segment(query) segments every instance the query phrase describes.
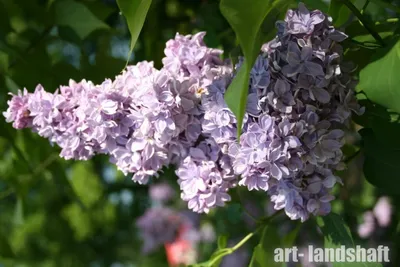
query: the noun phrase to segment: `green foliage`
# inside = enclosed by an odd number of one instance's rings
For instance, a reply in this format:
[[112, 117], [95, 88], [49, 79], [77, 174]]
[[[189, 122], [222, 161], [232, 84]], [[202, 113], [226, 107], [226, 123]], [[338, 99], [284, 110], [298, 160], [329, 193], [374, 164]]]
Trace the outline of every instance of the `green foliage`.
[[131, 34], [130, 51], [128, 58], [128, 62], [143, 26], [146, 16], [151, 4], [152, 0], [139, 0], [135, 1], [127, 0], [117, 0], [118, 5], [122, 13], [125, 17]]
[[283, 246], [281, 237], [278, 235], [278, 231], [277, 227], [272, 224], [269, 224], [264, 227], [262, 231], [261, 239], [258, 245], [255, 247], [249, 267], [280, 267], [285, 265], [274, 261], [274, 254], [275, 248], [282, 248]]
[[330, 247], [334, 248], [343, 245], [350, 247], [354, 247], [354, 243], [349, 229], [345, 224], [343, 220], [340, 215], [334, 213], [330, 213], [329, 215], [323, 216], [317, 218], [317, 223], [324, 235], [325, 243], [325, 247]]
[[364, 167], [364, 174], [367, 180], [374, 185], [385, 190], [387, 193], [396, 194], [400, 194], [395, 185], [398, 183], [398, 174], [400, 171], [400, 150], [397, 148], [388, 146], [378, 139], [376, 135], [372, 129], [364, 129], [359, 132], [363, 138], [365, 158]]
[[95, 30], [103, 29], [107, 29], [110, 27], [94, 15], [84, 4], [77, 2], [73, 0], [62, 0], [55, 2], [55, 21], [57, 25], [63, 26], [67, 26], [73, 29], [80, 39], [84, 39]]
[[7, 258], [11, 258], [15, 257], [15, 255], [8, 241], [8, 240], [7, 236], [3, 233], [1, 233], [0, 236], [0, 257]]
[[396, 74], [398, 69], [400, 68], [400, 40], [396, 40], [391, 47], [380, 50], [377, 53], [378, 58], [360, 71], [360, 83], [358, 86], [359, 89], [366, 93], [367, 97], [371, 100], [385, 107], [400, 113], [400, 76]]
[[[342, 219], [340, 215], [331, 212], [330, 214], [317, 218], [317, 223], [321, 230], [324, 236], [324, 244], [325, 248], [338, 248], [344, 246], [347, 248], [356, 248], [349, 228]], [[363, 267], [361, 266], [370, 267], [382, 267], [382, 265], [378, 263], [358, 263], [338, 262], [334, 262], [333, 265], [335, 267], [351, 267], [356, 266]]]
[[330, 1], [329, 11], [329, 15], [332, 16], [333, 20], [335, 26], [339, 27], [341, 26], [348, 21], [352, 13], [351, 12], [346, 5], [344, 5], [343, 1], [339, 0], [334, 0]]
[[[222, 0], [220, 3], [220, 10], [231, 26], [235, 33], [243, 52], [245, 60], [239, 71], [229, 87], [225, 97], [228, 106], [236, 116], [239, 125], [242, 125], [242, 123], [246, 107], [250, 71], [265, 40], [264, 32], [270, 32], [274, 30], [274, 22], [270, 23], [268, 15], [271, 13], [276, 16], [277, 12], [281, 10], [286, 10], [286, 7], [292, 2], [287, 0], [253, 0], [250, 6], [247, 0], [242, 0], [235, 1], [229, 0]], [[266, 24], [262, 27], [265, 19], [268, 19]], [[241, 127], [238, 127], [238, 135], [241, 131]]]
[[220, 236], [219, 236], [217, 241], [218, 249], [222, 249], [226, 248], [228, 240], [228, 236], [222, 235]]
[[89, 208], [95, 205], [99, 201], [102, 196], [103, 192], [103, 188], [98, 176], [94, 173], [91, 164], [86, 162], [84, 163], [80, 163], [74, 164], [71, 174], [71, 181], [72, 187], [76, 194], [82, 202], [85, 207]]

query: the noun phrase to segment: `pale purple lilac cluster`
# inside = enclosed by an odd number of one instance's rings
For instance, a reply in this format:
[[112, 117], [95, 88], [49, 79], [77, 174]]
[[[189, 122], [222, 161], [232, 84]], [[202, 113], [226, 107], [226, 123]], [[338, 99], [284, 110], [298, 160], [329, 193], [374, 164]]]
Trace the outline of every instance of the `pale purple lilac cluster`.
[[96, 154], [107, 154], [124, 174], [132, 173], [134, 181], [143, 184], [158, 174], [164, 166], [175, 165], [181, 192], [181, 198], [188, 203], [188, 207], [195, 212], [205, 212], [230, 200], [229, 189], [238, 186], [245, 186], [250, 190], [265, 191], [270, 196], [276, 210], [284, 209], [287, 215], [292, 219], [306, 220], [310, 214], [326, 214], [330, 211], [331, 189], [340, 179], [334, 175], [334, 171], [344, 168], [341, 149], [344, 134], [343, 129], [349, 124], [351, 112], [362, 112], [355, 99], [353, 92], [355, 84], [351, 77], [352, 66], [342, 62], [342, 48], [338, 43], [348, 37], [331, 26], [331, 18], [317, 10], [310, 12], [302, 3], [297, 10], [288, 10], [284, 21], [277, 22], [278, 36], [268, 43], [264, 44], [250, 74], [247, 108], [239, 141], [237, 137], [237, 121], [224, 99], [224, 95], [241, 64], [233, 67], [229, 61], [221, 61], [222, 50], [208, 48], [203, 41], [204, 33], [184, 36], [178, 34], [166, 44], [163, 68], [157, 71], [150, 62], [142, 62], [128, 67], [112, 81], [108, 79], [98, 86], [84, 80], [79, 83], [71, 82], [54, 93], [47, 93], [39, 84], [34, 93], [21, 92], [9, 101], [9, 108], [4, 114], [8, 122], [12, 122], [15, 129], [29, 128], [62, 147], [61, 156], [67, 159], [85, 160]]

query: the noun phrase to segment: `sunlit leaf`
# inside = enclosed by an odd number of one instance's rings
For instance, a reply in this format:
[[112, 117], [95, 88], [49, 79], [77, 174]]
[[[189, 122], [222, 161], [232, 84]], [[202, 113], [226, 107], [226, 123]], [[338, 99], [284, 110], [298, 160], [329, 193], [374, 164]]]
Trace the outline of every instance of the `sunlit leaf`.
[[331, 0], [328, 13], [331, 17], [332, 15], [333, 21], [335, 26], [340, 26], [344, 24], [344, 23], [348, 21], [352, 13], [351, 12], [341, 0]]
[[386, 49], [380, 50], [378, 55], [380, 57], [366, 66], [365, 68], [360, 71], [360, 82], [358, 86], [358, 89], [366, 93], [367, 97], [374, 102], [400, 113], [400, 75], [398, 75], [398, 69], [400, 69], [400, 40], [397, 40], [394, 45]]
[[128, 57], [128, 61], [133, 50], [143, 26], [147, 13], [151, 5], [152, 0], [134, 0], [136, 1], [128, 0], [117, 0], [118, 5], [127, 22], [129, 30], [131, 34], [130, 52]]
[[283, 0], [222, 0], [220, 3], [220, 10], [231, 26], [235, 33], [243, 52], [245, 58], [244, 63], [229, 87], [225, 95], [225, 99], [228, 106], [236, 116], [238, 123], [238, 134], [240, 134], [242, 122], [243, 120], [247, 101], [248, 87], [250, 71], [260, 51], [262, 44], [266, 41], [263, 37], [263, 32], [273, 32], [275, 26], [274, 22], [264, 25], [263, 23], [270, 13], [275, 15], [280, 13], [277, 11], [285, 9], [291, 4], [291, 1]]

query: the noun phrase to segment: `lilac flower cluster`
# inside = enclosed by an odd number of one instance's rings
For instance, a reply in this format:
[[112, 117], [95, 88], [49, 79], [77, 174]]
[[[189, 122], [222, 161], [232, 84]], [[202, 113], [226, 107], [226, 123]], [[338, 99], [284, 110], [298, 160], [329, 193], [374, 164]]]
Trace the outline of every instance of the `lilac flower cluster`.
[[[362, 112], [355, 99], [353, 92], [355, 84], [351, 77], [349, 68], [342, 60], [342, 48], [338, 43], [346, 38], [345, 34], [338, 31], [331, 25], [331, 19], [318, 10], [310, 12], [303, 4], [299, 4], [299, 9], [287, 11], [285, 20], [277, 23], [278, 31], [276, 38], [262, 47], [263, 54], [259, 56], [251, 74], [249, 93], [252, 105], [247, 109], [248, 115], [246, 130], [241, 136], [239, 142], [229, 145], [229, 154], [233, 159], [234, 172], [242, 177], [238, 185], [247, 186], [249, 190], [262, 190], [269, 194], [276, 210], [284, 209], [285, 213], [292, 219], [306, 220], [310, 214], [323, 215], [330, 212], [330, 201], [334, 199], [330, 192], [336, 182], [341, 182], [340, 178], [334, 175], [334, 171], [344, 168], [341, 149], [344, 133], [343, 129], [349, 124], [351, 111]], [[270, 72], [261, 79], [262, 72]]]
[[108, 79], [98, 86], [84, 80], [79, 83], [72, 82], [67, 86], [62, 86], [53, 94], [45, 92], [39, 85], [34, 93], [21, 92], [9, 101], [9, 108], [4, 114], [8, 122], [12, 122], [15, 129], [29, 128], [61, 147], [61, 156], [67, 159], [85, 160], [96, 154], [107, 154], [124, 174], [133, 173], [133, 180], [142, 184], [147, 183], [150, 177], [157, 176], [163, 166], [175, 165], [182, 198], [194, 212], [205, 212], [230, 200], [229, 189], [238, 186], [245, 186], [250, 190], [264, 191], [269, 194], [276, 210], [284, 209], [289, 218], [305, 220], [312, 214], [325, 214], [330, 211], [331, 189], [340, 179], [334, 175], [334, 171], [344, 168], [341, 149], [344, 134], [343, 129], [349, 124], [351, 112], [362, 112], [355, 99], [353, 92], [355, 84], [351, 77], [352, 66], [342, 61], [342, 47], [338, 44], [348, 36], [333, 27], [328, 16], [317, 10], [309, 12], [303, 4], [299, 4], [298, 10], [288, 10], [284, 21], [277, 22], [278, 34], [272, 41], [264, 44], [250, 74], [247, 107], [240, 138], [236, 139], [237, 121], [224, 99], [225, 92], [241, 65], [232, 66], [230, 62], [220, 60], [221, 50], [209, 48], [203, 42], [204, 33], [184, 36], [178, 34], [166, 44], [163, 68], [157, 71], [150, 62], [142, 62], [128, 67], [112, 81]]

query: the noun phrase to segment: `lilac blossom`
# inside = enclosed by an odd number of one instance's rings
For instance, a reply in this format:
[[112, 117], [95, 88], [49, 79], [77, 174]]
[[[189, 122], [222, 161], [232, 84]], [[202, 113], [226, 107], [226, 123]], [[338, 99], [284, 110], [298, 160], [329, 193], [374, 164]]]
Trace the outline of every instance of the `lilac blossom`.
[[30, 114], [28, 107], [29, 95], [28, 91], [25, 89], [22, 91], [19, 90], [17, 95], [12, 95], [12, 99], [8, 101], [8, 107], [7, 111], [3, 112], [4, 117], [5, 117], [7, 122], [13, 122], [12, 126], [16, 129], [21, 129], [31, 127], [33, 118]]
[[223, 162], [224, 158], [221, 154], [221, 160], [217, 161], [211, 160], [213, 153], [209, 153], [215, 149], [209, 149], [209, 151], [204, 151], [204, 146], [200, 145], [197, 147], [191, 148], [188, 156], [183, 161], [183, 162], [176, 171], [176, 173], [179, 177], [178, 182], [182, 191], [181, 198], [188, 202], [188, 207], [196, 212], [203, 212], [208, 213], [211, 208], [218, 206], [224, 206], [225, 202], [231, 199], [227, 192], [234, 184], [234, 175], [230, 168], [224, 168]]
[[320, 24], [327, 18], [321, 11], [317, 10], [311, 12], [307, 9], [303, 3], [299, 3], [299, 7], [298, 10], [289, 10], [286, 14], [285, 20], [286, 24], [286, 32], [290, 34], [312, 34], [314, 30], [315, 26]]
[[[7, 111], [3, 113], [7, 122], [12, 122], [15, 129], [29, 128], [61, 147], [60, 156], [66, 159], [86, 160], [97, 154], [106, 154], [115, 165], [125, 174], [133, 174], [132, 180], [144, 185], [153, 177], [159, 177], [163, 167], [175, 166], [182, 197], [192, 211], [208, 213], [213, 208], [223, 206], [230, 200], [229, 190], [237, 186], [243, 186], [250, 190], [264, 191], [270, 198], [275, 210], [284, 210], [290, 219], [305, 221], [311, 215], [323, 215], [330, 212], [330, 203], [334, 198], [331, 193], [332, 188], [342, 181], [332, 173], [344, 167], [342, 151], [344, 133], [353, 113], [361, 114], [363, 110], [358, 104], [354, 95], [355, 82], [352, 78], [352, 67], [342, 61], [343, 51], [339, 43], [347, 37], [332, 26], [330, 18], [318, 10], [310, 11], [301, 3], [298, 9], [288, 11], [284, 20], [277, 23], [278, 33], [273, 40], [263, 45], [250, 74], [246, 110], [242, 126], [237, 124], [237, 120], [225, 101], [224, 97], [227, 89], [242, 65], [243, 59], [234, 67], [229, 61], [221, 60], [222, 51], [207, 47], [203, 40], [205, 32], [185, 36], [178, 34], [166, 44], [163, 68], [157, 70], [151, 62], [142, 62], [128, 67], [114, 79], [106, 79], [99, 86], [85, 80], [78, 82], [70, 81], [68, 86], [62, 86], [54, 93], [47, 92], [39, 85], [32, 94], [25, 90], [12, 97]], [[165, 200], [155, 193], [152, 199]], [[237, 139], [238, 126], [243, 132]]]

